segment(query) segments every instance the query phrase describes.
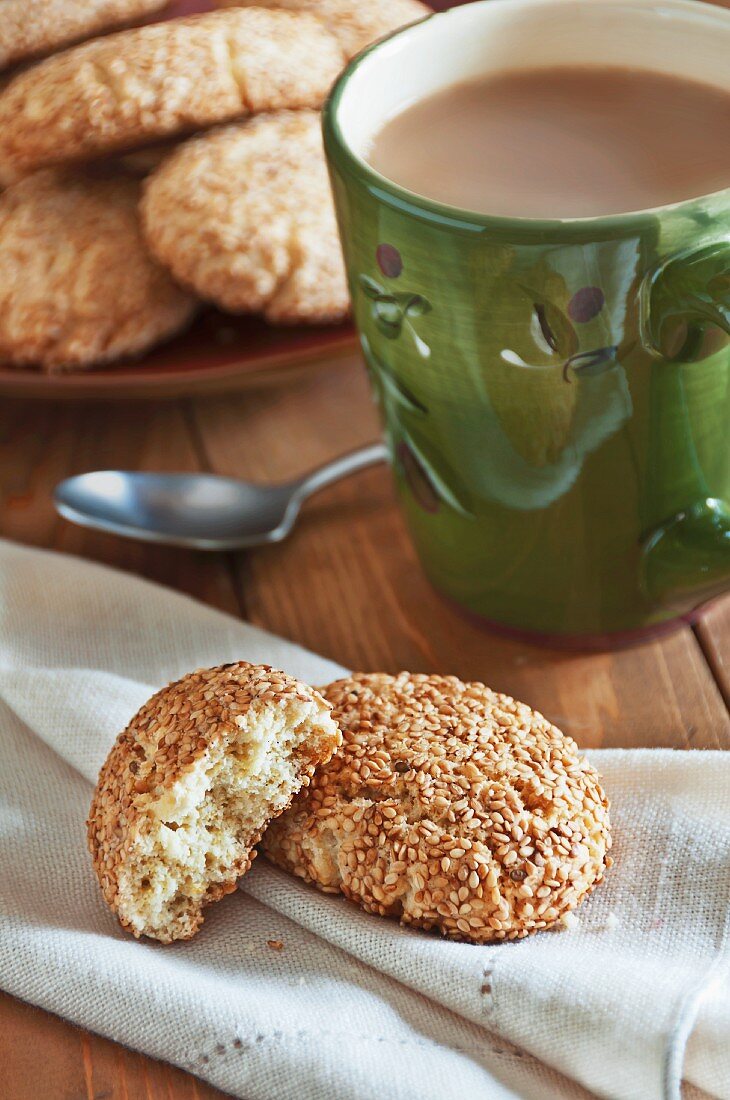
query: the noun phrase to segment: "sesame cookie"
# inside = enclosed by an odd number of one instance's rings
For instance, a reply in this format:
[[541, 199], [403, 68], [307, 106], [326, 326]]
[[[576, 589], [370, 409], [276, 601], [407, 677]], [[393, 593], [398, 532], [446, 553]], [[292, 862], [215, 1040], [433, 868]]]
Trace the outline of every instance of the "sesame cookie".
[[48, 165], [93, 158], [109, 152], [126, 150], [259, 111], [281, 108], [319, 107], [345, 59], [338, 42], [316, 18], [306, 13], [251, 8], [214, 12], [132, 29], [88, 42], [46, 60], [15, 77], [0, 95], [0, 173], [6, 181]]
[[258, 6], [310, 12], [318, 17], [338, 39], [348, 58], [352, 57], [370, 44], [400, 28], [432, 14], [432, 9], [418, 0], [218, 0], [219, 6]]
[[226, 310], [233, 312], [261, 312], [272, 322], [328, 322], [343, 319], [349, 305], [345, 273], [322, 144], [319, 113], [305, 110], [276, 112], [203, 134], [184, 144], [147, 179], [141, 209], [143, 225], [151, 251], [182, 284]]
[[166, 6], [169, 0], [2, 0], [0, 11], [0, 70], [30, 58], [51, 53], [71, 44], [142, 19]]
[[39, 365], [48, 370], [89, 366], [140, 353], [180, 330], [194, 316], [196, 301], [176, 285], [166, 271], [153, 260], [143, 242], [138, 217], [139, 183], [132, 179], [109, 179], [82, 174], [47, 171], [17, 182], [0, 195], [0, 361], [16, 365]]
[[136, 936], [146, 935], [166, 943], [192, 937], [203, 922], [203, 908], [235, 889], [237, 879], [248, 870], [255, 855], [254, 847], [267, 823], [287, 807], [295, 793], [308, 784], [316, 766], [328, 760], [342, 738], [322, 695], [282, 672], [241, 662], [193, 672], [155, 694], [120, 734], [100, 773], [87, 824], [89, 848], [104, 897], [123, 925]]
[[266, 833], [262, 848], [273, 862], [329, 892], [340, 892], [370, 913], [399, 918], [404, 923], [438, 931], [449, 938], [477, 943], [520, 938], [554, 924], [601, 881], [611, 845], [608, 805], [596, 772], [579, 753], [573, 741], [528, 707], [477, 683], [464, 683], [453, 677], [401, 674], [397, 676], [355, 675], [323, 689], [343, 733], [343, 745], [326, 768], [320, 769], [307, 792]]

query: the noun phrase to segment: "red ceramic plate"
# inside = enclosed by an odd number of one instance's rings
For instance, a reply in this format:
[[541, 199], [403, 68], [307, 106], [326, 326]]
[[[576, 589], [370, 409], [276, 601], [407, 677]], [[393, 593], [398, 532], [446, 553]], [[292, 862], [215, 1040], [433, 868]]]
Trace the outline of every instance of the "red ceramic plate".
[[[178, 396], [209, 391], [220, 391], [281, 380], [294, 371], [309, 369], [355, 352], [356, 340], [353, 328], [349, 325], [286, 328], [269, 326], [257, 318], [230, 316], [208, 309], [187, 332], [142, 358], [99, 369], [52, 375], [0, 366], [0, 396], [52, 398], [113, 398]], [[160, 19], [209, 10], [215, 5], [209, 0], [173, 0]], [[454, 0], [439, 0], [431, 6], [440, 9], [455, 6]]]
[[36, 371], [0, 367], [0, 396], [49, 399], [70, 398], [94, 398], [98, 399], [179, 396], [237, 389], [282, 380], [293, 372], [323, 365], [335, 358], [352, 355], [356, 347], [354, 333], [349, 325], [322, 327], [273, 328], [255, 318], [237, 318], [212, 311], [203, 315], [188, 332], [140, 359], [80, 372], [48, 375]]

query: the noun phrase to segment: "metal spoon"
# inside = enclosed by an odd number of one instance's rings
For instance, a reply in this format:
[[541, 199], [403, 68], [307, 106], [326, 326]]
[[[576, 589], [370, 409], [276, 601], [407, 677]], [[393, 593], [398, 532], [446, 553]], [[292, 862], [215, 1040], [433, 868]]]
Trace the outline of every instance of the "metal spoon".
[[377, 443], [342, 456], [298, 479], [284, 484], [266, 486], [210, 474], [162, 474], [109, 470], [91, 472], [66, 479], [57, 486], [54, 495], [55, 506], [62, 516], [79, 525], [139, 540], [202, 550], [226, 550], [247, 548], [282, 540], [290, 533], [304, 500], [324, 487], [387, 458], [386, 446]]

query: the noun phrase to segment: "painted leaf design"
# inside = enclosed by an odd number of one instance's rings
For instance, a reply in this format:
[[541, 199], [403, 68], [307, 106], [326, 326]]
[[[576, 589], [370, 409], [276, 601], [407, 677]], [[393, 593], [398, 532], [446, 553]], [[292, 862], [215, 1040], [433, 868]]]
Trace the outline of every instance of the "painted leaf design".
[[542, 336], [551, 351], [555, 352], [559, 351], [558, 341], [549, 324], [544, 307], [538, 303], [534, 303], [534, 310]]
[[393, 400], [399, 405], [406, 409], [410, 412], [420, 416], [427, 416], [427, 409], [415, 396], [412, 391], [390, 375], [384, 373], [381, 377], [381, 381], [389, 396]]
[[379, 317], [392, 323], [398, 322], [402, 320], [402, 312], [400, 306], [390, 296], [382, 296], [378, 298], [374, 307]]
[[360, 284], [364, 292], [367, 297], [374, 300], [380, 297], [384, 292], [383, 288], [373, 279], [366, 275], [362, 274], [359, 277]]
[[578, 337], [569, 320], [558, 307], [548, 302], [542, 302], [542, 310], [545, 321], [554, 335], [557, 345], [557, 349], [561, 355], [572, 355], [577, 351], [579, 344]]
[[461, 483], [459, 477], [448, 465], [440, 455], [433, 454], [429, 443], [422, 439], [416, 440], [413, 434], [402, 427], [404, 438], [413, 454], [427, 475], [442, 500], [461, 516], [468, 519], [474, 519], [474, 512], [469, 506], [470, 494]]
[[426, 471], [406, 442], [401, 440], [396, 449], [396, 455], [406, 481], [416, 502], [427, 512], [433, 514], [438, 513], [440, 506], [440, 498]]
[[431, 311], [432, 307], [429, 301], [423, 296], [417, 294], [413, 294], [409, 296], [406, 296], [407, 300], [404, 304], [404, 311], [407, 316], [412, 317], [425, 315]]
[[400, 322], [394, 323], [376, 314], [375, 317], [375, 323], [379, 332], [388, 339], [393, 340], [398, 338], [401, 332], [402, 326]]
[[381, 333], [389, 339], [395, 339], [400, 335], [403, 317], [401, 307], [390, 297], [383, 296], [373, 303], [373, 312], [376, 325]]
[[521, 283], [519, 288], [531, 299], [537, 320], [546, 343], [551, 350], [562, 357], [566, 358], [572, 355], [577, 351], [579, 344], [578, 337], [568, 317], [561, 309], [535, 290]]
[[396, 377], [391, 367], [371, 350], [368, 345], [367, 353], [370, 364], [387, 397], [409, 412], [421, 416], [427, 415], [427, 409], [406, 385]]

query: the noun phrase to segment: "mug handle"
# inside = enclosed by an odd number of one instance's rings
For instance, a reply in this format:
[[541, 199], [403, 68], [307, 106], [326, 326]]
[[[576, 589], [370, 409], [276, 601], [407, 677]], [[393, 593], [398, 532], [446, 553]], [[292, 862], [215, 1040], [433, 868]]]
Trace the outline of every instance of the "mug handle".
[[[642, 286], [640, 298], [640, 327], [642, 344], [653, 356], [674, 361], [681, 361], [690, 355], [698, 334], [707, 323], [714, 324], [730, 336], [730, 239], [723, 239], [696, 249], [689, 249], [674, 255], [653, 271]], [[669, 356], [662, 349], [662, 335], [669, 321], [683, 321], [687, 327], [687, 335], [682, 345]]]
[[[712, 324], [730, 336], [730, 240], [726, 239], [673, 255], [652, 274], [642, 288], [640, 315], [642, 343], [652, 356], [666, 361], [685, 362], [699, 346], [705, 325]], [[687, 606], [719, 594], [730, 585], [730, 505], [709, 495], [706, 486], [698, 484], [697, 497], [682, 510], [657, 525], [644, 539], [642, 549], [642, 587], [652, 602]], [[662, 336], [670, 322], [683, 324], [686, 330], [682, 344], [670, 357], [662, 349]]]

